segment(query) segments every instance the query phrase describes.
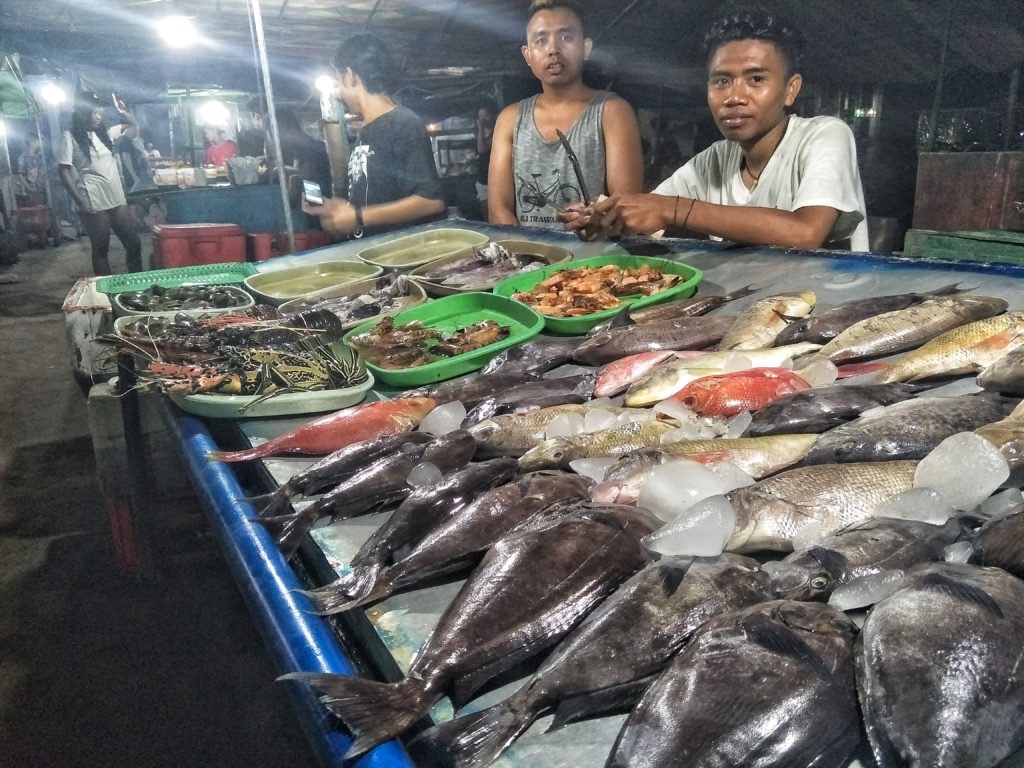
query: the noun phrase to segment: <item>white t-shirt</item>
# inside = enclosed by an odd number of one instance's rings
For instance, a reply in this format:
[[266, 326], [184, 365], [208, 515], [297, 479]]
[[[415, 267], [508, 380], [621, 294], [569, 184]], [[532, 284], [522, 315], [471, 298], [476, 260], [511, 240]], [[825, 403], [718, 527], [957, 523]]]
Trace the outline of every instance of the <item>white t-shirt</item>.
[[64, 131], [56, 160], [59, 165], [71, 166], [75, 170], [76, 186], [79, 192], [89, 203], [94, 211], [105, 211], [124, 205], [126, 201], [115, 157], [103, 142], [99, 140], [94, 132], [89, 132], [92, 148], [88, 158], [73, 139], [69, 131]]
[[837, 118], [825, 116], [809, 118], [790, 116], [785, 136], [759, 177], [759, 182], [752, 192], [741, 179], [742, 151], [736, 141], [722, 140], [692, 158], [653, 191], [657, 194], [690, 197], [709, 203], [782, 209], [791, 211], [810, 206], [824, 206], [839, 210], [839, 215], [826, 241], [825, 247], [861, 251], [869, 250], [865, 203], [857, 163], [854, 137], [849, 127]]

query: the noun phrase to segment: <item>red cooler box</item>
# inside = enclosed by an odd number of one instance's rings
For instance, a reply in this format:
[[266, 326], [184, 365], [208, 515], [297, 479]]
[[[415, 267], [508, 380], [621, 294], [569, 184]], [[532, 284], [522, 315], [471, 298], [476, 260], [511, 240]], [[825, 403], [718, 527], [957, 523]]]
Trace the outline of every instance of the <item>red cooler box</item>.
[[157, 225], [153, 227], [153, 268], [174, 268], [226, 262], [244, 262], [246, 258], [246, 236], [241, 227], [235, 224], [197, 223], [198, 224]]
[[[269, 233], [251, 233], [247, 234], [249, 261], [261, 261], [290, 253], [287, 232], [277, 234]], [[319, 230], [294, 232], [297, 253], [321, 247], [330, 243], [326, 233]]]

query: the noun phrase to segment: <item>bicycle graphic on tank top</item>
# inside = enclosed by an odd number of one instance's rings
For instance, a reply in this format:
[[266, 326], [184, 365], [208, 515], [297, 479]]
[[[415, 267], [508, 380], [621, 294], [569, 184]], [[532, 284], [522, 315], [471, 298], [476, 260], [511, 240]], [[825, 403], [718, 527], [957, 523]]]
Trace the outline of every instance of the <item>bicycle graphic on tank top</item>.
[[520, 184], [517, 196], [517, 201], [520, 212], [525, 214], [548, 207], [554, 208], [557, 212], [561, 212], [570, 205], [581, 201], [582, 197], [580, 191], [573, 185], [561, 182], [560, 175], [560, 169], [554, 169], [552, 173], [554, 179], [549, 186], [542, 189], [540, 185], [540, 178], [545, 174], [541, 173], [531, 173], [532, 179], [528, 180], [519, 175]]

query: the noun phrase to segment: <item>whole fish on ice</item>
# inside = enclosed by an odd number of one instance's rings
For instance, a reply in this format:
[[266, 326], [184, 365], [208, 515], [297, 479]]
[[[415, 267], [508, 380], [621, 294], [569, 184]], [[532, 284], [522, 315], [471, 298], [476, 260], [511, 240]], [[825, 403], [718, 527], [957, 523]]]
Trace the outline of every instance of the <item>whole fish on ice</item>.
[[719, 344], [719, 350], [744, 350], [761, 349], [773, 346], [778, 335], [792, 322], [808, 315], [814, 308], [816, 301], [815, 292], [803, 291], [796, 293], [775, 295], [758, 300], [741, 312], [735, 323]]
[[662, 350], [681, 350], [706, 348], [718, 342], [733, 324], [735, 318], [718, 316], [700, 316], [647, 324], [610, 328], [587, 338], [573, 353], [573, 359], [585, 365], [603, 365], [626, 356], [643, 352]]
[[647, 692], [625, 721], [605, 768], [719, 768], [747, 766], [798, 768], [846, 768], [861, 739], [853, 674], [854, 624], [839, 611], [825, 604], [784, 601], [772, 601], [718, 615], [706, 623]]
[[673, 396], [697, 414], [703, 416], [733, 416], [745, 411], [757, 410], [783, 395], [808, 389], [810, 385], [797, 374], [787, 369], [775, 368], [753, 368], [736, 372], [702, 377], [689, 383]]
[[580, 396], [588, 398], [594, 393], [595, 379], [594, 373], [525, 382], [495, 394], [481, 401], [467, 413], [466, 424], [473, 424], [495, 415], [512, 410], [520, 403], [540, 398], [550, 398]]
[[590, 717], [631, 707], [650, 683], [697, 628], [714, 615], [768, 600], [767, 577], [753, 560], [725, 554], [713, 563], [668, 557], [651, 564], [625, 582], [552, 652], [536, 673], [512, 697], [490, 707], [429, 729], [411, 742], [410, 749], [421, 765], [445, 765], [454, 768], [479, 768], [492, 763], [539, 717], [552, 711], [556, 716], [552, 728]]
[[239, 451], [210, 451], [208, 459], [226, 462], [234, 462], [287, 454], [326, 455], [357, 442], [385, 435], [412, 430], [437, 403], [433, 399], [425, 397], [411, 397], [368, 403], [347, 408], [317, 418], [255, 447]]
[[971, 557], [971, 562], [981, 565], [999, 567], [1024, 580], [1024, 509], [1019, 504], [1016, 508], [985, 523], [979, 530], [973, 543], [974, 551]]
[[966, 565], [930, 564], [909, 571], [901, 588], [872, 607], [864, 623], [856, 656], [857, 678], [866, 731], [876, 761], [880, 767], [935, 768], [992, 768], [1018, 764], [1024, 745], [1024, 677], [1020, 669], [1024, 651], [1024, 582], [1000, 569]]
[[309, 682], [320, 694], [321, 703], [343, 720], [356, 739], [346, 756], [353, 757], [405, 731], [447, 693], [458, 709], [488, 680], [555, 645], [608, 594], [645, 564], [646, 555], [639, 540], [657, 527], [657, 521], [634, 507], [581, 507], [580, 513], [545, 521], [499, 540], [489, 551], [440, 618], [434, 630], [414, 658], [407, 677], [398, 683], [383, 683], [361, 678], [315, 673], [292, 673], [281, 678]]
[[569, 337], [554, 339], [533, 339], [506, 349], [490, 360], [480, 372], [484, 375], [496, 374], [511, 375], [531, 375], [536, 376], [570, 361], [573, 353], [580, 343], [578, 338]]
[[519, 460], [521, 470], [528, 471], [550, 468], [568, 468], [571, 462], [578, 459], [612, 457], [624, 455], [639, 449], [659, 445], [664, 435], [677, 427], [672, 422], [652, 421], [633, 422], [594, 432], [566, 437], [551, 438], [540, 443], [525, 453]]

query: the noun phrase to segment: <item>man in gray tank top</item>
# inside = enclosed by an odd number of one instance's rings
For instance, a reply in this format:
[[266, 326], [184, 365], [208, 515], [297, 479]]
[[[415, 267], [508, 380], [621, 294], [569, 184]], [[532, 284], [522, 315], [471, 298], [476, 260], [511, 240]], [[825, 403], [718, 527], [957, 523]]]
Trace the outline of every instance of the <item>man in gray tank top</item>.
[[627, 102], [610, 92], [593, 90], [582, 83], [583, 62], [589, 57], [593, 42], [584, 36], [581, 10], [576, 0], [534, 0], [530, 7], [526, 44], [521, 48], [525, 60], [542, 85], [542, 93], [506, 108], [497, 119], [492, 145], [488, 184], [488, 207], [490, 223], [564, 229], [559, 213], [564, 206], [583, 205], [583, 192], [567, 153], [555, 131], [562, 131], [578, 158], [586, 192], [593, 200], [603, 194], [627, 194], [641, 191], [643, 182], [643, 162], [636, 116]]

